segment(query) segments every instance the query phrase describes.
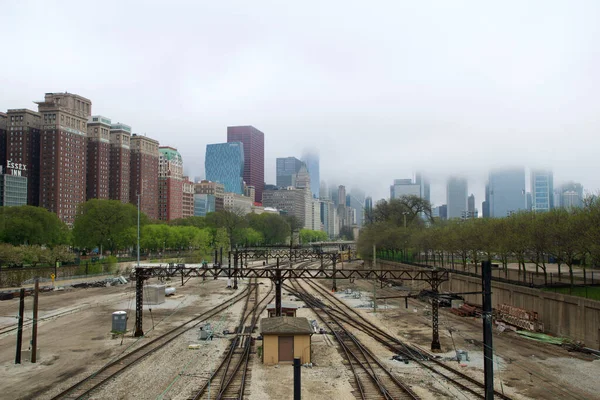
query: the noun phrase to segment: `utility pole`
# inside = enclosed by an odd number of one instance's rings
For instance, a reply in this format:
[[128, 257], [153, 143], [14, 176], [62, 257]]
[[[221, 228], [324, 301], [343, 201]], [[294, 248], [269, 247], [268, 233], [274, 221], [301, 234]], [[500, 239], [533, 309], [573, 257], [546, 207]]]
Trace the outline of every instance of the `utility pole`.
[[278, 317], [282, 316], [281, 291], [281, 283], [282, 285], [281, 277], [280, 262], [279, 257], [277, 257], [276, 266], [275, 285], [276, 291], [275, 302], [276, 316]]
[[[373, 279], [375, 279], [373, 283], [373, 311], [375, 315], [377, 309], [376, 296], [376, 277]], [[376, 269], [376, 246], [377, 245], [373, 244], [373, 271], [377, 270]]]
[[483, 261], [482, 265], [483, 313], [482, 311], [483, 325], [484, 351], [484, 369], [485, 399], [488, 400], [493, 400], [494, 396], [493, 371], [493, 345], [492, 322], [492, 310], [491, 287], [491, 261]]
[[20, 292], [20, 298], [18, 320], [17, 340], [15, 360], [15, 364], [20, 364], [21, 362], [22, 343], [23, 331], [24, 313], [25, 293], [25, 289], [21, 287]]
[[137, 193], [138, 206], [137, 225], [137, 268], [141, 267], [140, 266], [140, 200], [141, 194]]
[[136, 322], [135, 326], [134, 337], [140, 337], [144, 335], [143, 328], [143, 284], [144, 280], [142, 272], [140, 268], [138, 267], [135, 272], [136, 286]]
[[39, 280], [37, 277], [35, 280], [34, 296], [33, 309], [33, 319], [32, 336], [31, 343], [32, 347], [31, 354], [31, 363], [37, 363], [37, 335], [38, 313], [38, 307], [39, 285]]

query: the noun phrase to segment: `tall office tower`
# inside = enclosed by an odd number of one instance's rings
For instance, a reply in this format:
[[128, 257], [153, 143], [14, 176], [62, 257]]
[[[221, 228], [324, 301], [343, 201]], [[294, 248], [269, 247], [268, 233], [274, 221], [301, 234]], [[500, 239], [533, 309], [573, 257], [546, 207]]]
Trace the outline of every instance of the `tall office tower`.
[[414, 183], [411, 179], [395, 179], [392, 186], [390, 188], [390, 199], [397, 199], [403, 196], [408, 196], [413, 195], [421, 198], [421, 184]]
[[[526, 210], [528, 211], [532, 211], [533, 207], [533, 197], [531, 192], [527, 192], [526, 195]], [[553, 196], [554, 198], [554, 193]]]
[[416, 184], [420, 186], [420, 196], [421, 198], [430, 202], [430, 184], [428, 178], [423, 175], [422, 173], [418, 172], [415, 176], [415, 184]]
[[52, 212], [56, 213], [59, 218], [69, 226], [73, 224], [77, 210], [77, 206], [86, 201], [86, 170], [87, 122], [91, 114], [91, 101], [83, 97], [65, 92], [66, 93], [46, 93], [43, 101], [36, 102], [38, 106], [38, 111], [42, 116], [42, 124], [40, 144], [40, 205]]
[[110, 138], [111, 120], [105, 117], [96, 115], [98, 116], [92, 116], [88, 119], [87, 128], [87, 167], [86, 180], [87, 200], [96, 198], [101, 199], [109, 199], [110, 157]]
[[158, 219], [166, 221], [182, 218], [183, 214], [183, 161], [181, 156], [177, 149], [167, 146], [159, 146], [159, 153], [158, 190], [158, 208], [159, 214]]
[[525, 170], [521, 167], [495, 170], [490, 172], [488, 181], [489, 189], [489, 213], [490, 217], [505, 217], [511, 215], [516, 212], [526, 209], [525, 180]]
[[475, 206], [475, 199], [474, 194], [470, 194], [472, 195], [468, 196], [467, 203], [467, 210], [470, 214], [474, 214], [476, 209]]
[[112, 200], [118, 200], [124, 203], [130, 202], [130, 178], [131, 172], [130, 163], [131, 127], [121, 123], [111, 124], [110, 135], [110, 161], [109, 198]]
[[320, 187], [319, 154], [316, 149], [305, 149], [302, 156], [302, 161], [306, 164], [308, 171], [310, 175], [310, 187], [313, 197], [318, 199], [320, 196]]
[[244, 180], [245, 146], [240, 142], [227, 142], [229, 143], [210, 144], [206, 146], [205, 167], [206, 180], [224, 184], [225, 192], [244, 194]]
[[537, 170], [531, 169], [531, 185], [532, 207], [532, 211], [537, 212], [542, 212], [551, 210], [554, 206], [554, 196], [553, 173], [549, 170]]
[[301, 161], [294, 157], [288, 157], [284, 158], [276, 158], [276, 186], [281, 188], [292, 187], [296, 187], [296, 176], [298, 172], [303, 164]]
[[371, 196], [369, 196], [365, 198], [364, 214], [365, 212], [365, 223], [369, 222], [373, 222], [371, 221], [371, 217], [373, 210], [373, 201]]
[[8, 161], [24, 165], [20, 172], [22, 176], [27, 176], [27, 205], [40, 206], [40, 146], [41, 124], [42, 119], [39, 113], [26, 109], [9, 109], [6, 115], [6, 129], [4, 143], [4, 158], [0, 159], [1, 165], [8, 168]]
[[0, 166], [4, 166], [6, 163], [6, 148], [7, 134], [6, 136], [7, 130], [7, 114], [0, 112]]
[[194, 182], [190, 180], [189, 176], [183, 176], [183, 187], [182, 210], [182, 218], [188, 218], [194, 216]]
[[335, 184], [330, 184], [329, 187], [329, 198], [334, 204], [336, 207], [338, 204], [338, 193], [339, 185]]
[[223, 183], [212, 182], [205, 180], [203, 180], [194, 184], [194, 216], [206, 216], [207, 213], [224, 210], [224, 195], [225, 191]]
[[338, 187], [337, 194], [338, 194], [337, 197], [338, 198], [337, 203], [339, 205], [344, 205], [345, 207], [346, 201], [346, 191], [345, 186], [341, 185]]
[[130, 141], [131, 145], [130, 150], [130, 201], [133, 205], [138, 203], [138, 194], [140, 197], [140, 209], [151, 219], [155, 220], [159, 218], [158, 205], [158, 185], [159, 163], [159, 141], [137, 134], [133, 134]]
[[448, 219], [458, 218], [462, 218], [464, 213], [467, 211], [467, 192], [468, 194], [467, 180], [463, 178], [452, 177], [447, 180], [447, 215]]
[[319, 194], [321, 199], [330, 199], [330, 195], [329, 190], [325, 181], [321, 181], [320, 186]]
[[490, 216], [490, 206], [489, 208], [490, 202], [490, 196], [489, 183], [486, 183], [485, 188], [485, 199], [482, 203], [482, 217], [485, 218], [489, 218]]
[[311, 190], [311, 177], [308, 170], [306, 165], [303, 163], [300, 168], [297, 174], [296, 173], [296, 177], [295, 181], [296, 181], [295, 187], [299, 189], [307, 189]]
[[262, 202], [262, 195], [265, 183], [264, 178], [264, 133], [260, 131], [252, 126], [236, 126], [227, 128], [227, 142], [239, 142], [243, 143], [243, 148], [244, 162], [243, 166], [244, 170], [243, 175], [243, 179], [247, 185], [251, 185], [255, 187], [255, 202]]
[[568, 182], [558, 186], [554, 192], [554, 197], [555, 207], [559, 207], [568, 209], [579, 208], [583, 207], [583, 200], [584, 198], [583, 187], [581, 184], [574, 182]]

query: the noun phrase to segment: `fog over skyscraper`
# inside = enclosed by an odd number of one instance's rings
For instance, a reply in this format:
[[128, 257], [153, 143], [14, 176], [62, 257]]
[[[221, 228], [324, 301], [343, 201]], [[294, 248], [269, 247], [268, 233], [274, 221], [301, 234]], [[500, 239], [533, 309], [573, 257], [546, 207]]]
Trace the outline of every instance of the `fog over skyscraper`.
[[320, 181], [319, 158], [319, 152], [315, 149], [305, 149], [302, 156], [302, 160], [306, 164], [308, 171], [310, 175], [311, 184], [310, 186], [313, 197], [319, 198], [320, 194]]

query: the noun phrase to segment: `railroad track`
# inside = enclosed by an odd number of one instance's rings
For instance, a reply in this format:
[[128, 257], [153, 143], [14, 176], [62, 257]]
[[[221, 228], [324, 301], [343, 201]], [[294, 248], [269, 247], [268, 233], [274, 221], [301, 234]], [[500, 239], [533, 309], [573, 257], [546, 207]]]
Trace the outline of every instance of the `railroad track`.
[[273, 299], [273, 286], [272, 282], [268, 293], [259, 301], [258, 296], [258, 285], [255, 278], [255, 287], [254, 296], [248, 296], [236, 332], [236, 336], [232, 340], [225, 356], [220, 364], [205, 383], [188, 398], [193, 400], [204, 399], [240, 399], [244, 398], [250, 374], [249, 363], [254, 341], [252, 334], [256, 326], [258, 318], [268, 305], [267, 298]]
[[351, 384], [357, 394], [362, 400], [375, 399], [420, 399], [409, 386], [403, 383], [384, 366], [375, 355], [370, 352], [364, 345], [341, 324], [337, 316], [313, 298], [302, 293], [303, 289], [299, 283], [292, 282], [292, 288], [318, 316], [321, 320], [334, 335], [344, 353], [355, 380]]
[[[321, 306], [327, 308], [332, 307], [330, 311], [345, 323], [364, 332], [396, 354], [400, 354], [447, 381], [458, 388], [462, 391], [467, 392], [476, 398], [485, 399], [485, 389], [484, 384], [436, 359], [414, 346], [411, 346], [382, 330], [371, 322], [367, 320], [355, 310], [347, 305], [341, 300], [319, 285], [309, 281], [305, 280], [309, 286], [319, 293], [321, 297], [326, 299], [330, 302], [329, 306], [321, 301]], [[494, 391], [495, 398], [509, 400], [511, 398], [500, 392]]]
[[256, 288], [252, 289], [249, 286], [237, 295], [206, 312], [195, 317], [145, 344], [129, 353], [122, 356], [106, 365], [91, 375], [76, 383], [52, 398], [52, 400], [65, 399], [80, 399], [87, 398], [91, 393], [99, 388], [108, 381], [134, 365], [141, 360], [160, 349], [186, 332], [196, 327], [204, 321], [227, 309], [231, 305], [236, 303], [247, 297], [251, 297], [252, 290], [258, 290]]

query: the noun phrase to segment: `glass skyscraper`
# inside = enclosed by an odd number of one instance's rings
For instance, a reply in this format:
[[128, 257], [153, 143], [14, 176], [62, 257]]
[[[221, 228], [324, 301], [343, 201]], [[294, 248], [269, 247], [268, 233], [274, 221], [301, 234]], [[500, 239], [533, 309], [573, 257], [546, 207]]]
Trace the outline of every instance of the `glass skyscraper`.
[[295, 187], [296, 183], [296, 175], [299, 171], [303, 163], [303, 162], [298, 159], [294, 157], [288, 157], [284, 158], [276, 158], [276, 186], [282, 188], [291, 187]]
[[255, 197], [254, 201], [258, 202], [262, 202], [262, 196], [265, 184], [264, 177], [264, 133], [252, 126], [236, 126], [227, 128], [227, 143], [238, 142], [243, 143], [243, 179], [247, 185], [255, 186]]
[[205, 170], [207, 180], [224, 184], [225, 192], [244, 194], [243, 178], [244, 168], [244, 151], [243, 144], [239, 142], [230, 142], [228, 143], [210, 144], [206, 147]]
[[468, 189], [467, 180], [463, 178], [452, 177], [447, 180], [447, 219], [458, 218], [462, 218], [463, 214], [467, 212], [467, 201]]
[[553, 173], [548, 170], [531, 170], [531, 193], [532, 211], [537, 212], [549, 211], [550, 209], [554, 208], [554, 203]]
[[521, 167], [508, 169], [496, 170], [490, 172], [488, 185], [489, 189], [489, 217], [505, 217], [521, 210], [526, 210], [525, 169]]

